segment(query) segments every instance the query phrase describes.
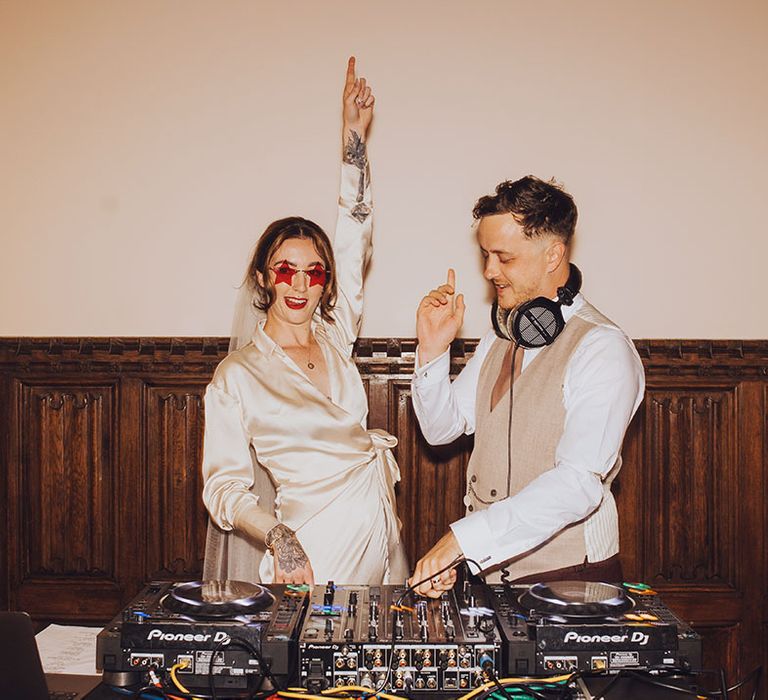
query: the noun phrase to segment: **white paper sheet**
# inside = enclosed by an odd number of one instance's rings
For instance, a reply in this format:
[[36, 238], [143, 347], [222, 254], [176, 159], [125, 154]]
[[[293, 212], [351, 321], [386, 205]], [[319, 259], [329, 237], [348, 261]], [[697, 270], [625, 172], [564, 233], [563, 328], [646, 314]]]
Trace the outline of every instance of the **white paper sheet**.
[[101, 628], [92, 627], [60, 625], [52, 624], [37, 634], [36, 640], [45, 673], [60, 673], [90, 675], [96, 675], [96, 638]]

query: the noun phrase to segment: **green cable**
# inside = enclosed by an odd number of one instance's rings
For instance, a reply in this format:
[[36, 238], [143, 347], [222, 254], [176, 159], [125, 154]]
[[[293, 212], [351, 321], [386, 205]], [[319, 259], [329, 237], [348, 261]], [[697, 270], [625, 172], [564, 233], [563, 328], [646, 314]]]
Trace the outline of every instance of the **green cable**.
[[[502, 695], [499, 691], [495, 691], [488, 696], [489, 700], [508, 700], [510, 695], [520, 699], [531, 698], [535, 700], [535, 696], [534, 696], [522, 689], [514, 687], [509, 687], [505, 689], [509, 695]], [[541, 684], [533, 684], [526, 686], [535, 691], [542, 691], [559, 689], [567, 683], [562, 681], [557, 683]]]

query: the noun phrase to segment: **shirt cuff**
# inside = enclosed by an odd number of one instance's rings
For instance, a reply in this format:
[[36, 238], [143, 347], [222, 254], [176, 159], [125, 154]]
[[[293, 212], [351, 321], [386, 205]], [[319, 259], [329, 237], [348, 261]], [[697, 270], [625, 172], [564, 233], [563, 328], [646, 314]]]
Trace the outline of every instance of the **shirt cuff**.
[[443, 353], [424, 365], [420, 367], [419, 360], [418, 346], [417, 345], [415, 356], [413, 381], [422, 386], [431, 386], [439, 383], [450, 375], [450, 348]]
[[471, 560], [484, 570], [496, 564], [492, 553], [495, 540], [494, 536], [488, 524], [487, 511], [483, 510], [471, 514], [451, 524], [450, 527], [466, 559]]

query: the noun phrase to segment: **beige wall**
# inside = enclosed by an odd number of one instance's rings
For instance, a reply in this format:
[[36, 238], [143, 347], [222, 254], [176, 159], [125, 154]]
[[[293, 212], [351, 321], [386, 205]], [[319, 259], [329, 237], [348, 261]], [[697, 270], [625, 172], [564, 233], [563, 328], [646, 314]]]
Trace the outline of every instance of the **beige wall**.
[[338, 96], [345, 58], [353, 52], [377, 92], [377, 116], [371, 145], [377, 213], [375, 259], [368, 278], [365, 336], [412, 336], [416, 301], [454, 264], [470, 310], [462, 335], [477, 336], [487, 328], [487, 296], [470, 227], [472, 203], [500, 180], [532, 173], [561, 180], [576, 198], [581, 214], [575, 258], [583, 269], [588, 297], [636, 337], [767, 338], [764, 266], [768, 251], [762, 204], [768, 184], [768, 3], [647, 0], [634, 2], [486, 0], [470, 1], [304, 2], [113, 0], [0, 0], [0, 335], [227, 335], [234, 296], [251, 246], [269, 220], [297, 212], [332, 227], [335, 205], [339, 121]]

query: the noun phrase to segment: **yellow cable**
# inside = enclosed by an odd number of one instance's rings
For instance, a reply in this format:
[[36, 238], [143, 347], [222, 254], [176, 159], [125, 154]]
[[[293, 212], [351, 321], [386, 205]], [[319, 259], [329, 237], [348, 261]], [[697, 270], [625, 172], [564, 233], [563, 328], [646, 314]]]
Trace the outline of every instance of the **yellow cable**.
[[351, 698], [354, 696], [346, 695], [342, 693], [356, 692], [363, 693], [371, 697], [377, 697], [383, 700], [403, 700], [403, 696], [397, 696], [381, 693], [375, 693], [373, 689], [360, 686], [351, 685], [331, 688], [321, 691], [323, 695], [316, 695], [310, 694], [304, 690], [301, 693], [298, 688], [295, 692], [289, 691], [278, 691], [278, 696], [289, 698], [296, 698], [302, 700], [326, 700], [338, 693], [340, 698]]
[[[185, 668], [189, 665], [188, 661], [176, 663], [170, 670], [170, 673], [172, 681], [177, 688], [182, 692], [188, 695], [191, 693], [179, 680], [176, 675], [178, 670]], [[193, 700], [201, 700], [203, 699], [195, 697]]]
[[170, 672], [172, 680], [174, 684], [178, 689], [184, 693], [189, 694], [189, 690], [179, 681], [176, 675], [177, 671], [182, 668], [186, 667], [186, 664], [176, 664], [171, 668]]
[[367, 695], [383, 698], [385, 700], [403, 700], [403, 696], [396, 696], [379, 692], [377, 693], [373, 692], [373, 689], [354, 685], [350, 685], [346, 686], [342, 686], [322, 691], [324, 695], [331, 695], [337, 692], [347, 692], [351, 691], [363, 693]]

